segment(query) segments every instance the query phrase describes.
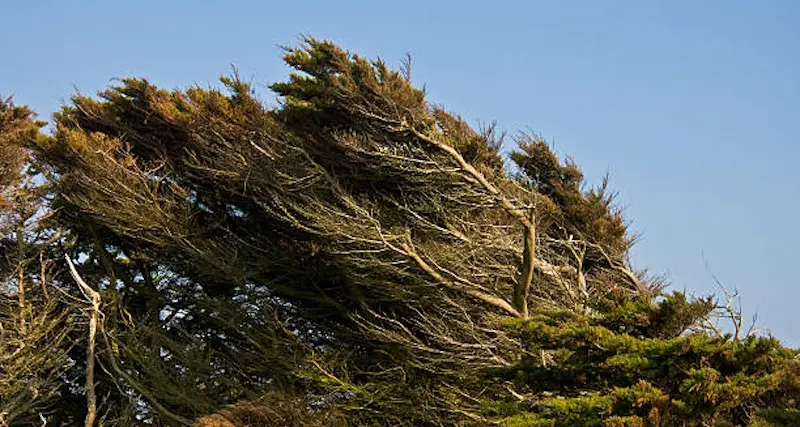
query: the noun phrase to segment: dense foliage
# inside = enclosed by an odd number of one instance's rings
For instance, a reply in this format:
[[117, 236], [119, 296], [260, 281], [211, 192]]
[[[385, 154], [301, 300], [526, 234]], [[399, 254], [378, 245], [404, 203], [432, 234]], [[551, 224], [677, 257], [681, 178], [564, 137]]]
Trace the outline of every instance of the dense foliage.
[[513, 380], [537, 397], [511, 407], [508, 425], [610, 425], [615, 426], [678, 425], [797, 425], [800, 415], [796, 410], [800, 393], [800, 374], [794, 352], [782, 347], [775, 338], [749, 336], [741, 340], [732, 340], [730, 336], [712, 336], [702, 333], [683, 333], [688, 325], [697, 323], [714, 308], [710, 301], [688, 302], [683, 294], [674, 292], [655, 305], [641, 301], [621, 301], [601, 314], [592, 317], [564, 311], [544, 311], [530, 318], [512, 322], [531, 356], [540, 351], [540, 357], [524, 357], [517, 366], [501, 370], [500, 375]]
[[[586, 188], [578, 166], [560, 161], [543, 140], [529, 134], [516, 137], [515, 173], [509, 172], [499, 150], [505, 139], [491, 127], [475, 130], [455, 115], [427, 102], [424, 92], [412, 86], [408, 69], [398, 72], [316, 39], [305, 39], [299, 48], [287, 48], [285, 60], [297, 72], [272, 87], [281, 103], [269, 109], [238, 76], [222, 78], [224, 89], [163, 90], [140, 78], [125, 79], [94, 97], [77, 95], [54, 118], [52, 135], [43, 134], [31, 111], [8, 100], [0, 104], [1, 261], [4, 293], [0, 295], [0, 420], [9, 425], [386, 425], [430, 426], [465, 425], [797, 425], [800, 415], [800, 359], [773, 338], [719, 333], [710, 323], [719, 312], [717, 301], [664, 292], [662, 284], [631, 268], [627, 257], [633, 241], [607, 187]], [[726, 311], [738, 326], [741, 318]]]

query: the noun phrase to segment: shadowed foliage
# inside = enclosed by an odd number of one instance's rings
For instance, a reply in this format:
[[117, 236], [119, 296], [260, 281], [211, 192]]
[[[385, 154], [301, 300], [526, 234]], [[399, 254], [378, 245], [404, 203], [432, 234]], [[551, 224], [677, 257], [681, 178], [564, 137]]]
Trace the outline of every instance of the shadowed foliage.
[[[500, 153], [504, 138], [491, 126], [476, 130], [443, 108], [431, 105], [404, 73], [346, 51], [328, 42], [305, 37], [298, 48], [286, 48], [284, 60], [296, 71], [287, 80], [271, 86], [280, 104], [269, 109], [237, 75], [222, 78], [222, 89], [163, 90], [143, 78], [126, 78], [94, 97], [76, 95], [54, 118], [54, 134], [43, 136], [27, 110], [5, 103], [1, 150], [10, 166], [3, 182], [36, 196], [37, 205], [7, 241], [25, 240], [32, 247], [7, 267], [10, 295], [19, 300], [14, 272], [27, 271], [46, 295], [61, 295], [55, 303], [43, 298], [38, 311], [51, 322], [42, 331], [55, 354], [36, 368], [62, 403], [28, 408], [17, 424], [73, 425], [86, 419], [98, 425], [390, 425], [394, 426], [533, 425], [737, 425], [796, 417], [798, 369], [796, 354], [771, 338], [723, 336], [707, 325], [718, 311], [716, 301], [662, 293], [663, 284], [633, 269], [627, 260], [632, 241], [606, 184], [587, 190], [577, 165], [560, 161], [543, 140], [523, 134], [511, 156], [519, 172], [510, 174]], [[95, 344], [87, 332], [87, 319], [99, 322]], [[76, 261], [74, 278], [67, 275], [66, 257]], [[10, 317], [19, 304], [0, 307]]]

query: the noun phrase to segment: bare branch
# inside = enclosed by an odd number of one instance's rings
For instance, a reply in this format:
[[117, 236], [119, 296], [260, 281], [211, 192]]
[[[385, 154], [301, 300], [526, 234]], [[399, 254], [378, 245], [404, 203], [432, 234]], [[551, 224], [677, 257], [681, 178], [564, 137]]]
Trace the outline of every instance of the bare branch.
[[71, 275], [91, 305], [91, 311], [89, 323], [89, 334], [87, 346], [86, 390], [87, 398], [87, 414], [85, 420], [85, 427], [93, 427], [97, 413], [97, 398], [95, 388], [94, 376], [95, 368], [95, 342], [100, 312], [101, 297], [99, 293], [93, 289], [81, 278], [69, 256], [65, 254], [65, 258], [70, 270]]

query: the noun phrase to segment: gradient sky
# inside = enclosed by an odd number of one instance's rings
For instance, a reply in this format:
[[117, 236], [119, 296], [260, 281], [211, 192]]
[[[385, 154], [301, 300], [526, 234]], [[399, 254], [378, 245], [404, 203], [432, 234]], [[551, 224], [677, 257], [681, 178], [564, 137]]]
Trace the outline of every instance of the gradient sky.
[[758, 324], [793, 346], [800, 346], [800, 282], [795, 271], [800, 253], [800, 66], [800, 2], [790, 0], [614, 1], [290, 1], [27, 1], [0, 2], [0, 95], [15, 94], [16, 103], [28, 104], [46, 118], [77, 90], [90, 95], [119, 77], [142, 76], [169, 89], [212, 85], [234, 65], [243, 77], [251, 79], [265, 100], [272, 101], [267, 84], [287, 78], [278, 45], [295, 44], [299, 33], [332, 40], [352, 51], [397, 65], [407, 51], [414, 57], [412, 81], [426, 86], [430, 99], [461, 115], [473, 124], [495, 120], [508, 132], [529, 128], [553, 143], [558, 154], [573, 156], [593, 184], [608, 170], [634, 232], [643, 234], [633, 253], [634, 265], [667, 275], [673, 287], [701, 294], [715, 291], [714, 280], [704, 264], [728, 287], [739, 289], [746, 315], [758, 314]]

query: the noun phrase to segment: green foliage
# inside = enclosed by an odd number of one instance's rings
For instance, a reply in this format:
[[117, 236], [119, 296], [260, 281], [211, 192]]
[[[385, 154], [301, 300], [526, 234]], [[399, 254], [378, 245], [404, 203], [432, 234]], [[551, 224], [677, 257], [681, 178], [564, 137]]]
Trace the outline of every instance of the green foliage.
[[631, 301], [614, 306], [612, 310], [590, 317], [573, 313], [544, 312], [530, 319], [514, 321], [511, 325], [532, 352], [515, 367], [497, 372], [534, 396], [531, 401], [520, 405], [520, 413], [508, 419], [509, 425], [654, 425], [746, 425], [769, 416], [773, 419], [792, 417], [800, 404], [800, 364], [795, 351], [782, 347], [776, 339], [752, 336], [740, 341], [685, 330], [689, 326], [694, 325], [713, 308], [708, 301], [688, 301], [682, 293], [672, 293], [656, 304], [648, 301]]
[[601, 186], [583, 191], [583, 174], [577, 165], [570, 159], [563, 165], [545, 141], [524, 134], [518, 142], [518, 150], [511, 154], [511, 158], [520, 169], [527, 183], [536, 191], [552, 200], [557, 208], [555, 215], [557, 224], [564, 232], [601, 245], [614, 256], [618, 256], [626, 251], [632, 242], [626, 235], [626, 226], [620, 212], [612, 208], [614, 195], [608, 193], [608, 180], [605, 178]]
[[[572, 161], [562, 163], [543, 140], [521, 136], [512, 157], [521, 173], [509, 174], [499, 153], [503, 139], [492, 126], [475, 130], [455, 114], [431, 105], [405, 74], [326, 42], [306, 37], [298, 48], [285, 48], [285, 62], [296, 71], [285, 81], [271, 85], [280, 105], [268, 109], [238, 76], [222, 77], [222, 89], [164, 90], [141, 78], [126, 78], [94, 97], [78, 95], [55, 116], [53, 137], [43, 136], [30, 110], [0, 102], [0, 184], [4, 185], [0, 271], [9, 294], [0, 299], [0, 323], [15, 325], [4, 345], [21, 358], [0, 358], [0, 402], [19, 425], [77, 425], [87, 414], [86, 306], [62, 260], [69, 255], [86, 282], [102, 296], [94, 385], [103, 425], [241, 425], [460, 426], [493, 424], [547, 426], [795, 425], [798, 418], [798, 355], [771, 337], [719, 337], [699, 327], [716, 309], [712, 299], [693, 300], [680, 293], [664, 294], [627, 263], [631, 239], [606, 184], [585, 190], [581, 171]], [[34, 394], [28, 386], [31, 378], [42, 384]]]

